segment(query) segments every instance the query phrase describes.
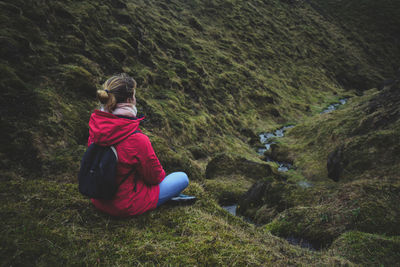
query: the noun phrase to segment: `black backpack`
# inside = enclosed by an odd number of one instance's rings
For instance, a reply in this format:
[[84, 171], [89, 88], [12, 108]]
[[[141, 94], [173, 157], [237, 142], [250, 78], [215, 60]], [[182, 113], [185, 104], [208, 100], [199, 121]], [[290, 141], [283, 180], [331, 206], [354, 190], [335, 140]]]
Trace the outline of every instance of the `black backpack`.
[[[78, 175], [79, 187], [80, 193], [91, 198], [100, 199], [112, 199], [121, 184], [132, 174], [135, 169], [133, 167], [124, 177], [120, 183], [118, 184], [116, 180], [117, 164], [118, 158], [116, 150], [114, 146], [102, 146], [92, 143], [87, 149], [82, 158], [80, 170]], [[131, 134], [134, 134], [141, 131], [137, 130]], [[134, 190], [136, 191], [136, 182]]]

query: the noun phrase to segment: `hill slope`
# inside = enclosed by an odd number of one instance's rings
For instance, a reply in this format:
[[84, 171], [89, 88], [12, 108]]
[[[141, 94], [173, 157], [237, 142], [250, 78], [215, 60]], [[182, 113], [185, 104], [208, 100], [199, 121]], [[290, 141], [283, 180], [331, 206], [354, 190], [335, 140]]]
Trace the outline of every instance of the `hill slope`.
[[[195, 159], [185, 148], [194, 145], [207, 156], [230, 147], [249, 155], [248, 145], [242, 142], [255, 135], [250, 134], [282, 123], [299, 119], [302, 115], [313, 112], [317, 106], [336, 94], [342, 94], [341, 84], [350, 89], [364, 90], [378, 84], [389, 71], [371, 60], [368, 53], [348, 39], [347, 33], [306, 4], [292, 4], [279, 1], [262, 2], [218, 1], [199, 2], [173, 1], [167, 5], [158, 2], [102, 1], [94, 3], [71, 1], [2, 1], [2, 53], [1, 57], [2, 83], [5, 92], [2, 97], [2, 148], [2, 168], [28, 167], [28, 174], [34, 169], [48, 173], [65, 172], [78, 160], [87, 136], [86, 124], [91, 111], [95, 108], [94, 91], [112, 73], [127, 72], [138, 80], [139, 87], [138, 94], [139, 110], [148, 116], [147, 128], [167, 142], [169, 152], [178, 151], [188, 159]], [[40, 163], [26, 166], [30, 161]]]
[[[326, 105], [342, 97], [351, 97], [362, 104], [368, 99], [356, 97], [368, 89], [378, 86], [384, 79], [393, 78], [398, 68], [400, 53], [398, 44], [400, 23], [395, 15], [400, 6], [393, 1], [347, 1], [345, 8], [340, 0], [320, 1], [255, 0], [247, 1], [219, 0], [195, 1], [172, 0], [167, 3], [160, 1], [103, 0], [99, 1], [41, 1], [1, 0], [0, 59], [0, 83], [2, 90], [0, 101], [1, 148], [0, 157], [2, 238], [1, 253], [6, 265], [49, 264], [62, 262], [66, 264], [115, 264], [128, 265], [146, 262], [150, 264], [282, 265], [293, 264], [348, 264], [343, 256], [360, 263], [358, 258], [340, 251], [341, 244], [348, 244], [357, 233], [347, 233], [336, 240], [330, 251], [313, 252], [294, 246], [268, 232], [279, 234], [278, 227], [256, 228], [224, 212], [218, 205], [218, 201], [236, 201], [257, 181], [281, 179], [281, 175], [254, 152], [259, 133], [275, 129], [285, 124], [298, 124], [309, 116], [315, 115]], [[138, 111], [148, 116], [142, 128], [149, 136], [166, 171], [182, 170], [187, 172], [192, 182], [188, 191], [201, 199], [192, 207], [166, 207], [131, 220], [117, 220], [97, 213], [84, 198], [77, 194], [76, 175], [88, 135], [87, 124], [90, 114], [96, 106], [95, 92], [110, 75], [126, 71], [138, 81]], [[297, 164], [307, 179], [326, 171], [317, 160]], [[360, 234], [362, 239], [379, 240], [373, 243], [396, 248], [398, 240]], [[288, 146], [294, 161], [308, 156]], [[370, 30], [366, 27], [382, 17], [387, 19]], [[372, 10], [380, 10], [378, 17], [367, 16]], [[377, 175], [368, 169], [363, 175]], [[328, 243], [338, 236], [336, 231], [329, 239]], [[302, 125], [296, 129], [309, 129]]]

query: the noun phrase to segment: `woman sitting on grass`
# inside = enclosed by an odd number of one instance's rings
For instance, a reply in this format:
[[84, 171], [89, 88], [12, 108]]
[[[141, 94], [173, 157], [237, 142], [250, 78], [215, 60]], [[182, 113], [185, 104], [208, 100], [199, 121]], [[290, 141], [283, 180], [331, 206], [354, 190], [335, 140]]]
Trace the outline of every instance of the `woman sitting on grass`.
[[135, 170], [119, 187], [117, 192], [113, 199], [109, 200], [97, 199], [92, 199], [92, 203], [99, 210], [114, 216], [124, 217], [141, 214], [149, 210], [154, 209], [177, 195], [188, 186], [189, 181], [187, 175], [183, 172], [174, 172], [167, 176], [160, 163], [147, 136], [140, 131], [139, 125], [143, 118], [137, 118], [136, 100], [135, 96], [136, 90], [136, 81], [124, 73], [112, 77], [103, 84], [103, 90], [97, 91], [97, 96], [102, 105], [102, 109], [93, 111], [89, 123], [89, 136], [88, 145], [95, 143], [102, 146], [109, 146], [113, 145], [116, 149], [118, 157], [117, 172], [116, 178], [118, 183], [134, 168]]

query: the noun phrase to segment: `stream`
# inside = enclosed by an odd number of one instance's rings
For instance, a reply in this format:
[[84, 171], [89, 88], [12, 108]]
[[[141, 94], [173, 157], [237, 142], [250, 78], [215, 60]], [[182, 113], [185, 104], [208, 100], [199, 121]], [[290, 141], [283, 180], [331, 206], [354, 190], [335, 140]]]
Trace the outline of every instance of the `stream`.
[[340, 105], [343, 105], [347, 103], [347, 99], [339, 99], [340, 102], [338, 103], [334, 103], [330, 105], [325, 109], [321, 112], [319, 113], [322, 114], [329, 113], [336, 110]]
[[[311, 243], [304, 239], [290, 236], [290, 237], [285, 238], [290, 244], [298, 246], [315, 251], [317, 250]], [[235, 216], [237, 216], [236, 212], [237, 206], [237, 204], [234, 205], [224, 206], [221, 207], [226, 210], [231, 214]], [[243, 217], [242, 218], [249, 223], [253, 224], [257, 226], [261, 226], [263, 225], [258, 225], [253, 222], [249, 219], [249, 218]]]
[[[290, 126], [285, 126], [272, 132], [261, 133], [259, 136], [260, 137], [260, 141], [264, 146], [264, 148], [259, 148], [257, 152], [259, 155], [263, 155], [266, 151], [270, 150], [272, 144], [275, 144], [274, 140], [277, 138], [280, 138], [284, 136], [285, 131], [289, 129], [294, 127], [294, 125], [288, 125]], [[279, 162], [267, 157], [266, 160], [268, 162], [274, 162], [278, 164], [278, 171], [282, 172], [286, 172], [293, 167], [292, 164], [285, 162]]]
[[[265, 152], [271, 149], [271, 145], [277, 143], [273, 141], [277, 138], [279, 138], [284, 137], [285, 131], [289, 129], [294, 127], [294, 125], [288, 125], [274, 131], [275, 132], [270, 132], [262, 133], [259, 135], [260, 139], [260, 141], [264, 146], [263, 148], [259, 148], [256, 152], [260, 155], [264, 155]], [[292, 168], [293, 168], [292, 164], [286, 162], [282, 162], [276, 161], [268, 157], [266, 159], [267, 162], [272, 162], [276, 163], [279, 167], [278, 166], [278, 171], [282, 172], [286, 172]], [[344, 99], [339, 99], [339, 103], [335, 103], [331, 104], [326, 108], [322, 111], [321, 110], [320, 114], [324, 114], [329, 113], [334, 111], [339, 108], [338, 107], [347, 103], [347, 99], [343, 98]]]
[[[277, 138], [284, 137], [285, 132], [289, 129], [296, 127], [293, 125], [288, 125], [276, 130], [273, 132], [267, 132], [259, 134], [260, 140], [264, 147], [257, 150], [258, 155], [264, 155], [265, 152], [271, 149], [271, 145], [277, 143], [273, 141]], [[292, 237], [288, 237], [284, 239], [286, 239], [289, 243], [293, 245], [297, 245], [311, 250], [317, 250], [311, 243], [306, 240], [300, 238]], [[294, 167], [292, 164], [285, 162], [279, 162], [267, 157], [266, 160], [268, 162], [273, 162], [279, 165], [278, 171], [282, 172], [286, 172]], [[339, 99], [339, 103], [330, 104], [327, 108], [323, 110], [320, 114], [324, 114], [329, 113], [335, 111], [338, 107], [347, 103], [347, 99]], [[238, 204], [234, 204], [221, 207], [234, 216], [238, 216], [236, 212]], [[306, 181], [301, 181], [297, 184], [303, 188], [308, 188], [314, 185]], [[246, 221], [250, 223], [255, 224], [249, 218], [241, 217]]]

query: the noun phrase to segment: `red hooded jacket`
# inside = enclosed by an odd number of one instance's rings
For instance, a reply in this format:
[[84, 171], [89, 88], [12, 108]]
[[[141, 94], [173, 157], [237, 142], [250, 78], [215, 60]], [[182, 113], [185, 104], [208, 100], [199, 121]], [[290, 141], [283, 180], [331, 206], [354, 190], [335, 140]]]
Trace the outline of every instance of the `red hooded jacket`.
[[[132, 134], [134, 131], [139, 130], [139, 124], [142, 119], [118, 117], [110, 113], [95, 110], [90, 119], [89, 124], [89, 136], [88, 145], [94, 143], [105, 146], [114, 145], [117, 151], [118, 156], [117, 173], [117, 182], [120, 182], [123, 178], [132, 168], [137, 169], [120, 186], [116, 194], [112, 200], [108, 200], [92, 199], [92, 203], [100, 210], [114, 216], [124, 217], [141, 214], [149, 210], [155, 209], [159, 198], [159, 184], [165, 177], [165, 173], [153, 149], [149, 139], [143, 132]], [[136, 181], [136, 193], [134, 190], [134, 184]]]

